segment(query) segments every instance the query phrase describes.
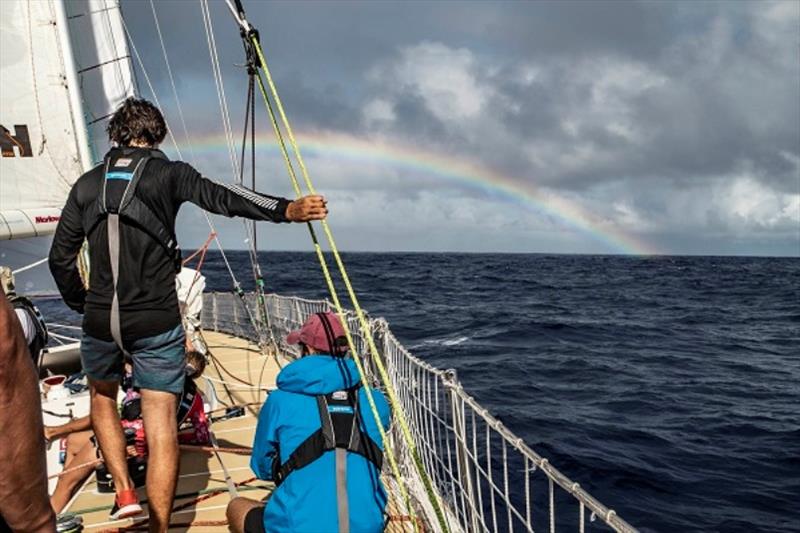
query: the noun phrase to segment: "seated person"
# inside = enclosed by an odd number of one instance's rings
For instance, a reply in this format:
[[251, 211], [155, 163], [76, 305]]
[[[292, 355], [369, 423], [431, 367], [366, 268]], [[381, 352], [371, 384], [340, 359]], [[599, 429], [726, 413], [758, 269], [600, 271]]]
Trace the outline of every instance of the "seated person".
[[[189, 444], [209, 444], [209, 421], [203, 407], [203, 399], [193, 380], [201, 375], [205, 368], [205, 357], [194, 350], [186, 353], [186, 374], [189, 379], [185, 380], [184, 391], [178, 406], [179, 442]], [[73, 420], [63, 426], [49, 426], [44, 428], [45, 437], [49, 442], [59, 438], [66, 438], [64, 470], [94, 461], [98, 456], [98, 449], [91, 430], [91, 421], [89, 415]], [[141, 417], [140, 396], [132, 386], [131, 366], [126, 363], [122, 386], [125, 395], [120, 405], [122, 426], [132, 435], [132, 443], [129, 447], [129, 455], [146, 456], [147, 446]], [[95, 469], [94, 464], [70, 472], [58, 478], [57, 484], [50, 500], [53, 509], [57, 514], [62, 511], [78, 487]], [[123, 513], [112, 513], [112, 519], [121, 518], [136, 509], [129, 509]]]
[[[346, 353], [347, 345], [340, 319], [334, 313], [319, 313], [309, 317], [300, 330], [288, 334], [287, 343], [301, 345], [303, 357], [284, 367], [277, 378], [278, 390], [271, 393], [260, 413], [253, 446], [251, 468], [259, 479], [275, 481], [276, 487], [266, 504], [240, 497], [232, 500], [227, 507], [229, 526], [233, 532], [332, 532], [349, 530], [339, 522], [347, 520], [350, 533], [366, 533], [383, 531], [387, 497], [380, 479], [383, 443], [366, 395], [366, 385], [361, 383], [355, 363]], [[389, 405], [381, 392], [372, 390], [382, 426], [388, 428], [390, 420]]]

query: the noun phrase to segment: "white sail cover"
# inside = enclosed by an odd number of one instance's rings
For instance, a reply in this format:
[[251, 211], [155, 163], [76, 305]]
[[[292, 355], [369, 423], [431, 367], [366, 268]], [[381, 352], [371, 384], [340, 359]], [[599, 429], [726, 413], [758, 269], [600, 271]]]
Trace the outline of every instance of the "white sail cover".
[[65, 3], [61, 0], [1, 0], [0, 5], [0, 146], [0, 240], [25, 238], [52, 234], [71, 186], [79, 176], [101, 158], [107, 147], [103, 137], [96, 134], [103, 129], [108, 116], [125, 97], [134, 94], [134, 81], [118, 3], [114, 0], [82, 0]]

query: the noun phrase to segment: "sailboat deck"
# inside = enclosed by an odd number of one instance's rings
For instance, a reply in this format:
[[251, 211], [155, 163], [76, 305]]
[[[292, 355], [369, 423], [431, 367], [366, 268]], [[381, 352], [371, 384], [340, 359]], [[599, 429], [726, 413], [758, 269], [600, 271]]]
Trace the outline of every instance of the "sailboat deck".
[[[226, 374], [225, 369], [241, 380], [267, 388], [273, 388], [279, 368], [275, 358], [262, 356], [255, 345], [245, 340], [221, 333], [205, 332], [205, 337], [211, 351], [225, 370], [209, 362], [204, 375], [215, 380], [226, 380], [228, 392], [221, 383], [213, 382], [214, 392], [222, 402], [240, 405], [248, 403], [244, 416], [213, 423], [212, 428], [221, 449], [251, 447], [253, 439], [259, 406], [265, 398], [264, 392], [241, 383]], [[210, 532], [227, 530], [225, 523], [225, 510], [229, 497], [222, 465], [213, 452], [182, 449], [181, 454], [180, 471], [170, 531]], [[147, 505], [143, 505], [146, 514], [135, 519], [109, 521], [109, 515], [113, 502], [113, 494], [101, 494], [96, 491], [96, 478], [93, 474], [72, 500], [66, 512], [76, 513], [83, 517], [85, 531], [100, 531], [142, 525], [147, 521]], [[240, 495], [259, 500], [265, 500], [273, 487], [271, 483], [253, 479], [253, 475], [249, 467], [249, 456], [221, 452], [220, 457], [235, 484], [246, 483], [237, 489]], [[143, 503], [146, 499], [145, 490], [141, 488], [138, 495]], [[207, 388], [208, 383], [201, 379], [197, 382], [201, 389]], [[224, 414], [224, 410], [214, 415]]]
[[[219, 460], [212, 451], [199, 451], [183, 448], [181, 452], [179, 477], [170, 530], [195, 533], [228, 531], [225, 512], [229, 497], [222, 461], [237, 489], [239, 496], [265, 501], [275, 486], [270, 482], [255, 479], [249, 465], [250, 456], [225, 452], [225, 449], [252, 447], [259, 409], [266, 397], [265, 389], [273, 389], [280, 368], [275, 357], [261, 355], [257, 345], [244, 339], [219, 332], [204, 332], [205, 339], [218, 364], [209, 361], [203, 376], [212, 380], [198, 379], [198, 386], [208, 398], [215, 394], [224, 403], [245, 406], [245, 416], [214, 422], [212, 428], [221, 452]], [[77, 514], [83, 518], [85, 531], [146, 530], [147, 518], [146, 494], [143, 487], [138, 490], [145, 514], [134, 519], [111, 521], [109, 516], [113, 502], [113, 494], [97, 493], [95, 476], [91, 475], [64, 511]], [[386, 531], [414, 531], [413, 524], [391, 521]], [[394, 499], [390, 498], [389, 514], [401, 516]], [[213, 416], [224, 414], [224, 407]]]

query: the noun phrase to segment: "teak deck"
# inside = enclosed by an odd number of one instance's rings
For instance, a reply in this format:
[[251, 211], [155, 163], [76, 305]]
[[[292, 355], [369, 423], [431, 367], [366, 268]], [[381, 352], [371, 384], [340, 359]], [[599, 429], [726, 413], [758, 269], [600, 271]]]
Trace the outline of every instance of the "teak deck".
[[[227, 527], [219, 522], [225, 521], [225, 510], [229, 497], [221, 463], [213, 452], [181, 450], [180, 471], [173, 514], [171, 531], [211, 532], [227, 531]], [[279, 368], [274, 358], [262, 356], [256, 346], [246, 340], [215, 332], [204, 332], [210, 350], [226, 369], [240, 379], [257, 385], [261, 374], [261, 387], [273, 388]], [[240, 383], [231, 378], [210, 362], [203, 375], [219, 380], [226, 378], [231, 396], [236, 404], [257, 404], [246, 407], [245, 416], [213, 423], [212, 428], [220, 447], [251, 447], [255, 430], [257, 413], [266, 395]], [[145, 523], [147, 515], [146, 497], [144, 487], [138, 490], [145, 511], [144, 515], [135, 519], [111, 521], [109, 515], [113, 502], [113, 494], [97, 494], [95, 476], [91, 475], [89, 479], [72, 500], [66, 511], [83, 516], [85, 531], [100, 531], [132, 526]], [[250, 456], [221, 453], [220, 457], [234, 482], [241, 483], [253, 477], [249, 464]], [[273, 484], [259, 480], [255, 480], [238, 488], [240, 495], [263, 501], [269, 494]], [[215, 392], [221, 401], [230, 403], [228, 393], [220, 383], [214, 383]], [[203, 391], [208, 385], [202, 377], [197, 384]], [[224, 414], [224, 410], [214, 415]]]
[[[263, 501], [268, 497], [273, 487], [273, 483], [255, 479], [249, 467], [250, 456], [223, 452], [225, 448], [251, 448], [259, 410], [266, 397], [264, 389], [274, 389], [279, 367], [275, 357], [261, 355], [256, 345], [244, 339], [217, 332], [203, 332], [210, 350], [224, 369], [210, 361], [203, 376], [216, 380], [225, 380], [225, 385], [213, 380], [214, 394], [225, 404], [245, 405], [245, 416], [213, 422], [212, 429], [222, 453], [219, 460], [212, 451], [181, 450], [179, 477], [171, 521], [170, 531], [198, 533], [228, 531], [225, 519], [225, 511], [229, 497], [221, 460], [234, 483], [241, 484], [237, 488], [239, 495]], [[138, 490], [145, 514], [134, 519], [111, 521], [109, 516], [113, 501], [113, 494], [97, 493], [95, 476], [91, 475], [64, 510], [84, 517], [84, 531], [146, 530], [147, 516], [146, 496], [144, 486]], [[412, 523], [394, 518], [385, 530], [394, 532], [415, 531]], [[388, 513], [401, 516], [394, 498], [390, 498]], [[209, 399], [208, 381], [202, 378], [196, 381]], [[227, 372], [239, 379], [257, 387], [245, 385], [230, 376]], [[223, 406], [211, 416], [225, 414]], [[285, 365], [289, 360], [281, 360], [281, 365]]]

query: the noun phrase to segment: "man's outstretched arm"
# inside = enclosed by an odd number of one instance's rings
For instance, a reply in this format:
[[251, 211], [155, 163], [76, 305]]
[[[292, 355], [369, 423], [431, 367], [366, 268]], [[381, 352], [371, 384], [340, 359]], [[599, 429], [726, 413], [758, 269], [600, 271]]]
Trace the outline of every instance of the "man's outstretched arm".
[[173, 198], [180, 202], [189, 201], [210, 212], [231, 217], [237, 216], [257, 220], [266, 220], [274, 222], [304, 222], [324, 219], [327, 215], [326, 200], [321, 196], [315, 195], [303, 197], [293, 201], [283, 198], [259, 193], [235, 184], [215, 182], [203, 177], [190, 165], [178, 162], [173, 168], [170, 182], [173, 188]]

